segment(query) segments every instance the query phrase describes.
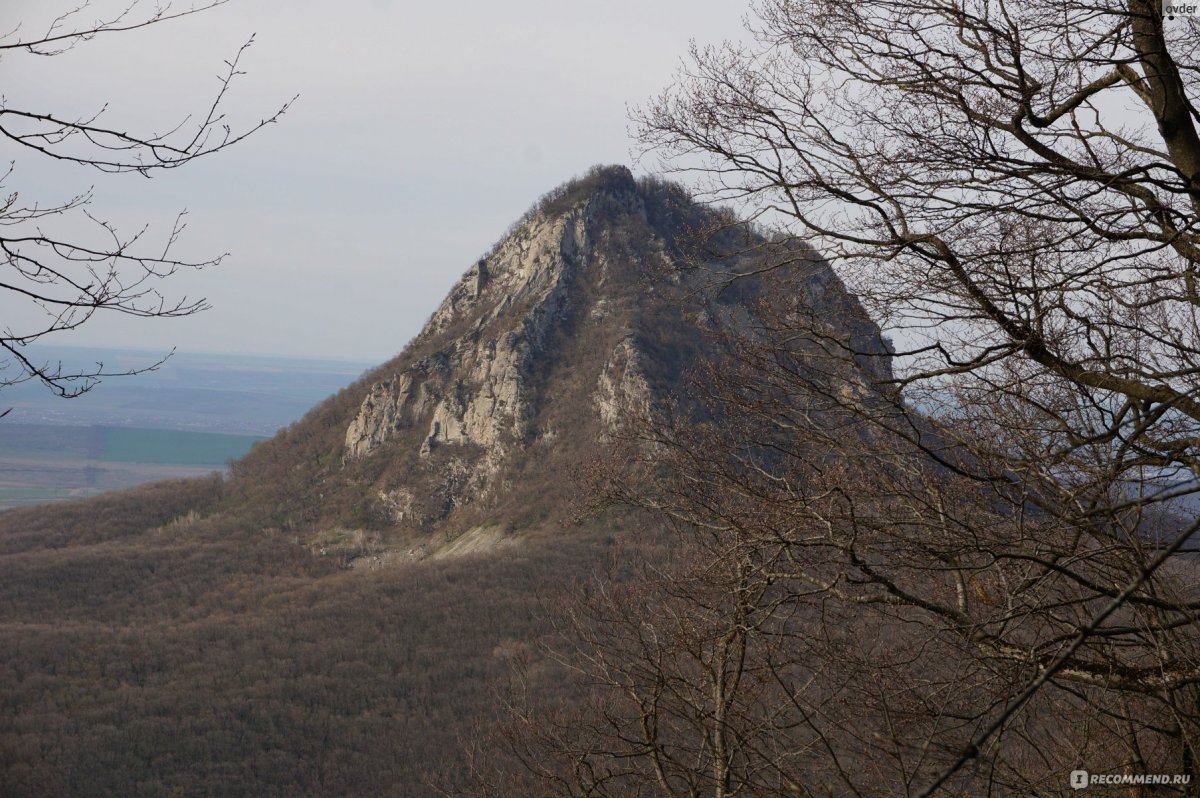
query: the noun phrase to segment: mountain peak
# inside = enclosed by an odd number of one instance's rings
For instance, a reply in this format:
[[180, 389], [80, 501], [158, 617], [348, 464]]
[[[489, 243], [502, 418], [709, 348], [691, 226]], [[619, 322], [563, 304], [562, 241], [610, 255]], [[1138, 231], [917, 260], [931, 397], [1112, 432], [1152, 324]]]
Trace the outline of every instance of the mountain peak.
[[[713, 353], [699, 331], [712, 316], [713, 303], [746, 314], [761, 295], [763, 278], [747, 278], [731, 288], [729, 276], [750, 271], [785, 250], [795, 279], [785, 296], [810, 296], [838, 311], [829, 316], [857, 320], [858, 334], [878, 339], [878, 333], [824, 262], [800, 244], [770, 242], [724, 212], [697, 204], [677, 185], [650, 178], [637, 179], [623, 166], [598, 167], [542, 196], [493, 248], [470, 267], [405, 350], [301, 424], [295, 435], [304, 438], [307, 423], [329, 426], [334, 449], [299, 467], [306, 475], [308, 511], [288, 507], [287, 516], [303, 515], [313, 527], [364, 528], [421, 554], [436, 553], [442, 540], [468, 530], [488, 529], [488, 537], [562, 513], [570, 494], [565, 476], [585, 462], [631, 418], [685, 391], [688, 373]], [[261, 463], [272, 459], [271, 442], [250, 455]], [[723, 231], [697, 238], [703, 230]], [[285, 479], [300, 479], [292, 468]]]
[[550, 215], [602, 194], [617, 195], [639, 193], [640, 187], [630, 170], [625, 165], [598, 165], [592, 167], [583, 175], [571, 179], [542, 196], [530, 211]]

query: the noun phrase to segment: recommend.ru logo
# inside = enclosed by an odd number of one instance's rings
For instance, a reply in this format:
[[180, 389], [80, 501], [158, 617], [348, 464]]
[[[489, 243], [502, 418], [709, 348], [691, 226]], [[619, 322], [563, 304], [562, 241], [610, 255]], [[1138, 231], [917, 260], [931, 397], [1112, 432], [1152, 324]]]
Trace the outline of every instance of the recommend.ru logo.
[[1191, 774], [1133, 774], [1129, 773], [1113, 774], [1094, 774], [1084, 770], [1080, 769], [1070, 772], [1070, 786], [1077, 790], [1090, 787], [1143, 786], [1173, 786], [1178, 787], [1190, 784]]

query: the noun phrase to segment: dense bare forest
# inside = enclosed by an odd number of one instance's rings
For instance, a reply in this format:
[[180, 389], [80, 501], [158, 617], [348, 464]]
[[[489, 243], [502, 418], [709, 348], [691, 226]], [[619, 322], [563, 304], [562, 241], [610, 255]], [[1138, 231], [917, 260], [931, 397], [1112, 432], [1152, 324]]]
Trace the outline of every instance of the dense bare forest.
[[[234, 521], [199, 515], [223, 488], [217, 480], [201, 483], [167, 483], [46, 510], [10, 513], [5, 526], [28, 534], [4, 536], [0, 673], [5, 684], [0, 715], [0, 791], [7, 796], [118, 795], [423, 795], [425, 779], [459, 758], [459, 744], [473, 734], [475, 723], [497, 720], [496, 690], [504, 681], [510, 661], [533, 653], [550, 632], [545, 605], [605, 557], [611, 542], [584, 533], [476, 557], [370, 573], [348, 572], [280, 537]], [[547, 673], [537, 687], [549, 700], [568, 688]], [[63, 540], [61, 530], [87, 530], [87, 540]]]

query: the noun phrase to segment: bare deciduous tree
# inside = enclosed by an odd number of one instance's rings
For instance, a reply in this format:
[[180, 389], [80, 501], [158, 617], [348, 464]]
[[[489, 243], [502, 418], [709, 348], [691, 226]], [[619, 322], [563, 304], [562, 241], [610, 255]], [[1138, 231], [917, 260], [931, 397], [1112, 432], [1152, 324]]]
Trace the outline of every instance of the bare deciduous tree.
[[[46, 362], [29, 353], [26, 346], [55, 334], [77, 329], [99, 313], [116, 313], [139, 317], [181, 317], [204, 310], [204, 299], [170, 298], [160, 293], [161, 282], [184, 269], [198, 269], [218, 264], [223, 256], [197, 261], [175, 257], [172, 250], [185, 226], [182, 212], [159, 244], [147, 240], [147, 227], [128, 234], [92, 212], [90, 189], [63, 200], [46, 202], [9, 190], [0, 199], [0, 244], [5, 272], [0, 288], [11, 301], [33, 306], [41, 310], [43, 321], [0, 331], [0, 347], [5, 355], [0, 373], [0, 387], [35, 379], [60, 396], [74, 396], [89, 390], [101, 377], [114, 375], [101, 365], [81, 371]], [[290, 101], [262, 120], [234, 130], [224, 114], [228, 92], [241, 72], [240, 61], [252, 38], [225, 64], [215, 93], [193, 114], [161, 132], [131, 132], [125, 124], [107, 118], [105, 105], [85, 112], [19, 108], [0, 100], [0, 140], [15, 148], [15, 156], [0, 179], [0, 189], [11, 183], [23, 157], [46, 158], [106, 173], [130, 173], [147, 177], [220, 151], [280, 118]], [[162, 3], [147, 8], [138, 0], [105, 17], [87, 1], [53, 19], [45, 28], [29, 34], [19, 24], [0, 38], [0, 58], [53, 57], [94, 40], [174, 21], [224, 5], [230, 0], [218, 0], [177, 8]], [[55, 222], [73, 220], [76, 232], [54, 233]], [[90, 225], [95, 235], [78, 232], [80, 222]]]
[[[580, 794], [731, 795], [1061, 794], [1070, 771], [1177, 774], [1200, 782], [1200, 593], [1192, 551], [1200, 477], [1200, 248], [1199, 23], [1190, 19], [1164, 20], [1156, 3], [998, 2], [994, 0], [875, 0], [857, 3], [762, 0], [751, 45], [697, 50], [679, 82], [636, 116], [644, 143], [718, 199], [740, 202], [784, 232], [760, 246], [784, 252], [761, 278], [781, 281], [750, 323], [714, 324], [730, 360], [699, 379], [705, 412], [650, 418], [626, 460], [643, 460], [631, 479], [623, 464], [607, 477], [607, 497], [650, 509], [678, 530], [696, 561], [661, 578], [665, 598], [634, 617], [618, 604], [578, 627], [584, 641], [575, 662], [615, 707], [593, 734], [542, 736], [546, 762], [588, 756], [589, 772], [636, 771], [621, 793], [554, 770]], [[895, 345], [869, 347], [810, 290], [789, 238], [823, 251]], [[719, 700], [721, 641], [745, 637], [735, 688], [754, 711], [731, 716]]]

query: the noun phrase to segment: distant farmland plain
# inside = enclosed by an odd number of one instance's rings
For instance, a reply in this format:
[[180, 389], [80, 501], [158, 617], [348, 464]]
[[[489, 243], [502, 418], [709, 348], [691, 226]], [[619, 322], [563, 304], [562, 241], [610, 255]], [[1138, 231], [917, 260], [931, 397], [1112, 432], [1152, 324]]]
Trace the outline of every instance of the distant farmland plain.
[[[355, 380], [369, 363], [209, 354], [177, 354], [154, 372], [107, 380], [79, 398], [62, 400], [29, 383], [0, 391], [0, 409], [12, 409], [0, 423], [0, 509], [58, 499], [80, 498], [153, 480], [201, 475], [225, 469], [228, 462], [245, 454], [253, 444], [297, 419], [319, 401]], [[107, 368], [134, 369], [157, 361], [155, 353], [58, 348], [45, 348], [38, 353], [47, 362], [80, 367], [102, 361]]]

